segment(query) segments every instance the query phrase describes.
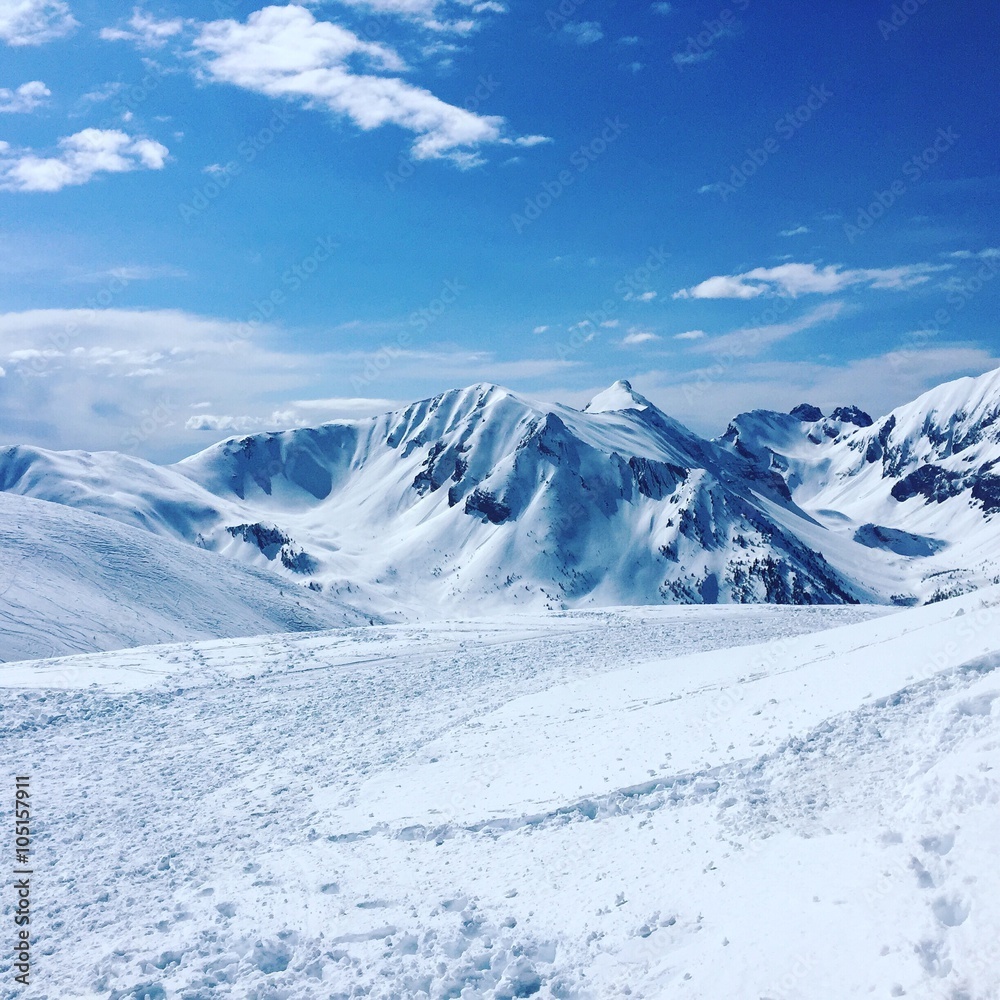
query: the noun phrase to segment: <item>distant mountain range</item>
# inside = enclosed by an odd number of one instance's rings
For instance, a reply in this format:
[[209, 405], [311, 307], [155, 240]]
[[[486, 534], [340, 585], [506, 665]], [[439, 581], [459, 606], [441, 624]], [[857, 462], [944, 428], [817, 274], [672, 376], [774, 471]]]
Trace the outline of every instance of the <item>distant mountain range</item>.
[[[53, 452], [22, 446], [0, 450], [0, 490], [139, 529], [170, 547], [163, 566], [173, 566], [178, 542], [215, 554], [212, 566], [228, 561], [315, 594], [359, 609], [364, 617], [436, 612], [650, 603], [925, 603], [1000, 580], [1000, 379], [1000, 370], [942, 385], [877, 420], [849, 405], [826, 415], [806, 403], [785, 414], [758, 409], [736, 417], [714, 442], [695, 435], [620, 380], [581, 409], [538, 403], [490, 383], [454, 390], [382, 416], [228, 439], [168, 468], [115, 453]], [[125, 565], [119, 582], [126, 605], [134, 585]], [[160, 559], [156, 542], [140, 558]]]

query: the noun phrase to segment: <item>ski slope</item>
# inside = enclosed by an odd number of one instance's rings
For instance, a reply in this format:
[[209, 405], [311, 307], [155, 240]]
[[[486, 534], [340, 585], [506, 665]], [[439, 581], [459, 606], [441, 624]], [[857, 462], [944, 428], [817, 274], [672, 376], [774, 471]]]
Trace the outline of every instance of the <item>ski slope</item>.
[[0, 665], [2, 754], [16, 769], [31, 771], [40, 826], [35, 861], [40, 901], [34, 996], [98, 998], [383, 998], [745, 998], [775, 1000], [892, 996], [997, 1000], [1000, 959], [1000, 875], [994, 858], [1000, 826], [1000, 587], [921, 608], [671, 607], [541, 613], [172, 645]]
[[293, 631], [365, 623], [374, 617], [296, 584], [195, 547], [65, 505], [0, 492], [0, 660], [21, 660], [179, 640]]

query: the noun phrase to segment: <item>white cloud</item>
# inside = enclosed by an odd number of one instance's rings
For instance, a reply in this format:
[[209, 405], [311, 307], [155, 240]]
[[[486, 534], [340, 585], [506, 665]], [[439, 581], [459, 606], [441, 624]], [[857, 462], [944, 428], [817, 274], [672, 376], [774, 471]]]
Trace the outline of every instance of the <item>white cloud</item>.
[[99, 33], [100, 38], [109, 41], [123, 40], [132, 42], [143, 48], [160, 48], [170, 39], [180, 34], [184, 29], [184, 20], [180, 18], [159, 20], [143, 12], [140, 7], [135, 7], [126, 28], [103, 28]]
[[621, 344], [624, 346], [634, 346], [646, 343], [654, 342], [660, 340], [660, 337], [650, 331], [646, 331], [633, 329], [622, 339]]
[[125, 85], [119, 81], [111, 81], [85, 93], [78, 99], [82, 103], [89, 104], [100, 103], [109, 100], [125, 89]]
[[562, 32], [568, 36], [579, 45], [588, 45], [596, 43], [604, 37], [601, 23], [594, 21], [585, 21], [583, 22], [568, 22], [562, 27]]
[[154, 140], [133, 137], [121, 131], [89, 128], [59, 140], [59, 154], [49, 157], [39, 156], [29, 149], [18, 149], [0, 142], [0, 190], [26, 192], [54, 192], [68, 186], [84, 184], [100, 173], [120, 173], [142, 168], [159, 170], [164, 166], [169, 149]]
[[61, 0], [4, 0], [0, 5], [0, 39], [12, 46], [38, 45], [68, 36], [79, 24], [71, 15], [69, 5]]
[[794, 297], [804, 294], [833, 294], [853, 285], [866, 285], [872, 289], [906, 290], [926, 282], [933, 273], [947, 268], [951, 265], [914, 264], [881, 269], [843, 269], [843, 265], [830, 265], [820, 268], [814, 264], [789, 263], [770, 268], [759, 267], [741, 274], [713, 276], [692, 287], [674, 292], [674, 299], [716, 299], [725, 298], [750, 299], [765, 294], [776, 294]]
[[6, 88], [0, 88], [0, 113], [29, 113], [46, 103], [46, 99], [51, 96], [51, 92], [42, 81], [29, 81], [13, 90]]
[[[464, 169], [484, 163], [478, 148], [490, 144], [527, 147], [552, 140], [538, 135], [515, 137], [504, 135], [504, 118], [484, 115], [445, 102], [427, 90], [399, 77], [410, 69], [399, 53], [389, 46], [364, 39], [332, 21], [317, 19], [305, 5], [267, 6], [250, 14], [244, 23], [229, 18], [206, 23], [176, 19], [160, 22], [136, 9], [130, 23], [132, 30], [104, 29], [103, 38], [127, 39], [145, 48], [186, 32], [191, 33], [188, 54], [197, 78], [232, 85], [277, 99], [297, 101], [310, 108], [325, 108], [365, 131], [392, 124], [414, 133], [411, 152], [413, 159], [447, 159]], [[376, 11], [416, 19], [426, 28], [467, 33], [477, 25], [473, 20], [440, 21], [435, 13], [443, 4], [438, 0], [343, 0], [349, 6], [364, 6]], [[501, 3], [457, 0], [460, 9], [475, 14], [503, 12]], [[438, 58], [439, 45], [424, 46], [422, 50]]]
[[625, 46], [634, 46], [640, 44], [641, 40], [639, 36], [624, 36], [618, 39], [618, 44]]
[[549, 325], [539, 325], [534, 328], [533, 331], [534, 334], [543, 334], [549, 330]]
[[684, 341], [693, 341], [703, 339], [708, 335], [702, 330], [692, 330], [679, 333], [674, 335], [672, 339]]
[[656, 291], [649, 290], [641, 293], [627, 292], [623, 298], [627, 301], [635, 301], [647, 303], [656, 299], [658, 294]]
[[[264, 416], [202, 413], [189, 417], [184, 424], [184, 430], [221, 434], [244, 433], [262, 430], [312, 426], [333, 420], [354, 419], [379, 415], [401, 407], [400, 401], [374, 397], [334, 397], [325, 399], [292, 401]], [[205, 409], [210, 403], [192, 404], [190, 408]]]
[[252, 432], [266, 428], [269, 424], [263, 417], [220, 415], [205, 413], [189, 417], [184, 425], [184, 429], [190, 431], [209, 431], [217, 434], [242, 433]]
[[[446, 103], [428, 91], [394, 76], [377, 75], [378, 71], [405, 73], [407, 64], [392, 48], [363, 40], [345, 28], [328, 21], [319, 21], [303, 6], [267, 7], [250, 15], [245, 23], [225, 19], [202, 25], [193, 45], [203, 73], [212, 79], [278, 98], [303, 100], [307, 106], [322, 106], [367, 131], [391, 123], [416, 134], [411, 153], [415, 159], [446, 158], [465, 168], [483, 163], [477, 148], [488, 143], [528, 146], [549, 140], [542, 136], [503, 137], [503, 118], [483, 115]], [[355, 70], [359, 62], [367, 67], [367, 72]]]
[[785, 237], [791, 237], [799, 235], [807, 234], [811, 232], [810, 228], [804, 225], [799, 225], [788, 229], [780, 231], [778, 235]]
[[689, 289], [682, 289], [674, 293], [673, 298], [703, 298], [707, 299], [720, 298], [734, 298], [749, 299], [761, 294], [765, 289], [761, 286], [749, 286], [743, 283], [740, 277], [722, 276], [714, 276]]

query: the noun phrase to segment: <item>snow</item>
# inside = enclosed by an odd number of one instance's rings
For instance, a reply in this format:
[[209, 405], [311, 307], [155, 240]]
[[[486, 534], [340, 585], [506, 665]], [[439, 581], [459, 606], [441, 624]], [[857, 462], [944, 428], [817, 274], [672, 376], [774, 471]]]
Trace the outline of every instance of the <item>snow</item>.
[[64, 505], [0, 492], [0, 661], [48, 657], [77, 652], [114, 649], [158, 642], [306, 630], [363, 623], [378, 617], [375, 611], [362, 612], [291, 582], [190, 545]]
[[917, 603], [936, 600], [1000, 582], [1000, 535], [996, 530], [1000, 479], [993, 470], [1000, 460], [1000, 369], [975, 378], [963, 378], [938, 386], [866, 427], [828, 417], [810, 423], [788, 415], [759, 410], [737, 416], [718, 444], [783, 477], [797, 506], [823, 527], [818, 533], [795, 523], [796, 534], [822, 554], [840, 574], [866, 584], [875, 600]]
[[480, 998], [741, 997], [776, 1000], [894, 996], [997, 1000], [1000, 877], [995, 858], [1000, 809], [1000, 587], [919, 608], [663, 607], [532, 613], [180, 644], [0, 665], [0, 753], [32, 775], [40, 824], [35, 862], [40, 902], [34, 997], [126, 998]]
[[601, 413], [622, 410], [643, 410], [648, 409], [652, 406], [646, 398], [634, 391], [628, 380], [618, 380], [607, 389], [595, 396], [585, 408], [585, 412], [592, 413]]

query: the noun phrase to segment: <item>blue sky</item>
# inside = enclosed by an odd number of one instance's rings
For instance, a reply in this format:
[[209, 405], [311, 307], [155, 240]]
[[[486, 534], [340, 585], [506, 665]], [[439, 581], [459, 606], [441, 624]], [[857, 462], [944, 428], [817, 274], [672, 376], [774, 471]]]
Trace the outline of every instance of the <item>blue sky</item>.
[[941, 380], [999, 366], [1000, 174], [995, 123], [997, 9], [961, 14], [940, 0], [828, 5], [795, 14], [750, 0], [728, 3], [623, 4], [570, 0], [554, 5], [443, 0], [355, 0], [262, 8], [240, 0], [152, 5], [4, 0], [0, 16], [0, 438], [52, 447], [115, 448], [163, 460], [177, 458], [228, 434], [361, 415], [473, 381], [496, 381], [528, 395], [579, 404], [620, 376], [699, 432], [718, 433], [743, 408], [854, 402], [881, 413]]

